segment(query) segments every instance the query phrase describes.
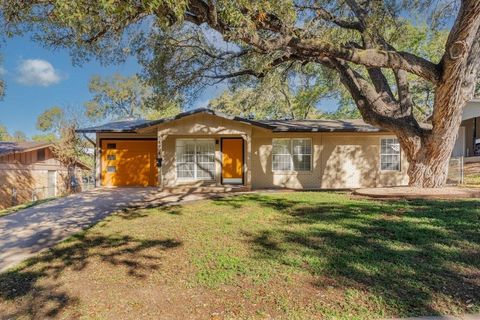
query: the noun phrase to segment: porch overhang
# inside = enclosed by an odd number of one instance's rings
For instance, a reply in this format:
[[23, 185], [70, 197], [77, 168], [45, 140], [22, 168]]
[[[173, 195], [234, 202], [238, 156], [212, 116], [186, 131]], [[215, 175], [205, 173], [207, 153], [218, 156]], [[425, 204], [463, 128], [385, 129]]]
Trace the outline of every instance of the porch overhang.
[[467, 103], [464, 109], [462, 116], [462, 121], [474, 118], [480, 117], [480, 99], [473, 99]]

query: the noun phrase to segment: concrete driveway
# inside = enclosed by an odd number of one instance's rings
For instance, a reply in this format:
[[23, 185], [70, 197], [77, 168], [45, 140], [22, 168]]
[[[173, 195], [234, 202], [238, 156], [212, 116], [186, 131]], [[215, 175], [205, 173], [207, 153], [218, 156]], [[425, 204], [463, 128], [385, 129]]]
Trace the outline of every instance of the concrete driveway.
[[0, 272], [13, 266], [43, 249], [51, 246], [71, 235], [88, 227], [112, 213], [126, 207], [138, 206], [152, 198], [156, 198], [160, 193], [154, 188], [117, 188], [113, 189], [97, 189], [54, 200], [31, 208], [24, 209], [4, 217], [0, 218]]
[[[7, 270], [22, 261], [34, 255], [43, 249], [51, 247], [60, 241], [90, 226], [114, 212], [124, 208], [139, 207], [151, 207], [180, 204], [181, 203], [215, 197], [223, 197], [233, 193], [230, 192], [221, 193], [217, 190], [210, 190], [210, 192], [196, 188], [182, 189], [159, 192], [157, 188], [101, 188], [54, 200], [31, 208], [24, 209], [1, 218], [0, 219], [0, 272]], [[238, 194], [243, 192], [234, 192]]]

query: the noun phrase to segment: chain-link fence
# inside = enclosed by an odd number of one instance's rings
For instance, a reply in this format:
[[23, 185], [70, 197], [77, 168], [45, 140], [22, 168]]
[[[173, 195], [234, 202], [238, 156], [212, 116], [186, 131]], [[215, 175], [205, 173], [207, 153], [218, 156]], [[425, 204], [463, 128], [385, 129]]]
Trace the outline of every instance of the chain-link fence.
[[[23, 203], [36, 201], [65, 195], [65, 191], [58, 186], [30, 188], [19, 186], [13, 187], [0, 187], [1, 200], [5, 203], [0, 203], [0, 208], [4, 208], [18, 205]], [[90, 190], [95, 188], [95, 180], [91, 177], [82, 177], [81, 181], [71, 180], [71, 190], [74, 192], [80, 192]]]
[[462, 157], [453, 157], [451, 158], [450, 159], [448, 169], [447, 184], [452, 185], [459, 185], [464, 183], [464, 158]]

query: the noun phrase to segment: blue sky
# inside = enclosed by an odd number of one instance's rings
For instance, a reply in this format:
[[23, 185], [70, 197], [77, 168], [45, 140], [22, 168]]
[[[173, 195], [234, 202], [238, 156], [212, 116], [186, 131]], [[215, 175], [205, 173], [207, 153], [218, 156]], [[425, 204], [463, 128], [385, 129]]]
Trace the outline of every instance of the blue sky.
[[[91, 76], [95, 74], [110, 74], [116, 72], [124, 74], [130, 74], [138, 71], [138, 66], [133, 60], [119, 66], [102, 67], [96, 62], [87, 63], [80, 67], [73, 67], [67, 50], [58, 50], [52, 51], [44, 48], [39, 44], [32, 41], [27, 37], [9, 39], [2, 48], [4, 74], [3, 78], [6, 83], [6, 94], [4, 100], [0, 102], [0, 123], [4, 124], [10, 132], [17, 130], [22, 130], [28, 135], [38, 133], [35, 127], [37, 117], [46, 109], [55, 105], [63, 107], [81, 105], [89, 99], [88, 82]], [[45, 63], [50, 63], [54, 71], [45, 68]], [[22, 77], [22, 70], [26, 74], [30, 74], [31, 78]], [[35, 70], [35, 63], [39, 64]]]
[[[44, 48], [41, 44], [32, 41], [28, 36], [9, 39], [3, 46], [1, 50], [3, 57], [3, 78], [6, 83], [6, 94], [3, 101], [0, 101], [0, 123], [6, 126], [9, 132], [20, 130], [24, 132], [29, 136], [39, 133], [36, 129], [36, 119], [42, 112], [52, 106], [71, 107], [83, 106], [84, 102], [89, 100], [91, 96], [88, 90], [88, 82], [92, 75], [98, 74], [106, 76], [116, 73], [128, 75], [141, 71], [140, 67], [133, 58], [121, 65], [103, 66], [96, 61], [85, 63], [81, 66], [73, 66], [68, 50], [53, 50]], [[198, 99], [192, 107], [205, 106], [211, 98], [217, 95], [225, 88], [221, 85], [216, 87], [208, 88]]]
[[[10, 133], [20, 129], [29, 136], [39, 133], [36, 129], [36, 119], [42, 112], [52, 106], [69, 107], [81, 107], [91, 96], [88, 90], [88, 82], [92, 75], [98, 74], [106, 76], [116, 73], [128, 75], [141, 71], [140, 67], [133, 58], [121, 65], [103, 66], [96, 61], [85, 63], [81, 66], [73, 66], [68, 50], [53, 50], [44, 48], [41, 44], [31, 41], [29, 36], [12, 38], [6, 41], [0, 50], [3, 57], [3, 78], [6, 84], [6, 94], [3, 101], [0, 101], [0, 124], [5, 125]], [[222, 92], [225, 86], [209, 87], [190, 108], [206, 106], [209, 100]], [[331, 111], [334, 107], [332, 103], [327, 110]]]

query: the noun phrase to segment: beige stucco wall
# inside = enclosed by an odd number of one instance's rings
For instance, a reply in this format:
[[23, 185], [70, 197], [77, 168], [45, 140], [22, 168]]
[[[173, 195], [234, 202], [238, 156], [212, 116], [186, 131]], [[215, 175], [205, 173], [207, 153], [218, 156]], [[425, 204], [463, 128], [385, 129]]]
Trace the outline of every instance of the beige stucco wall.
[[[252, 188], [269, 188], [316, 189], [323, 188], [328, 189], [369, 187], [380, 186], [405, 185], [409, 182], [406, 172], [408, 165], [402, 153], [402, 171], [380, 171], [380, 137], [390, 136], [386, 134], [338, 133], [276, 133], [254, 130], [252, 138], [253, 159], [252, 164]], [[273, 138], [310, 138], [312, 142], [312, 170], [308, 172], [280, 172], [272, 170], [272, 142]]]
[[[317, 133], [273, 133], [269, 131], [255, 129], [254, 128], [252, 135], [252, 188], [270, 188], [274, 187], [300, 189], [316, 189], [320, 188], [321, 174], [321, 155], [323, 147], [321, 141], [321, 135]], [[272, 138], [310, 138], [312, 141], [312, 170], [308, 172], [284, 172], [272, 170]]]
[[[251, 178], [249, 169], [251, 166], [248, 150], [250, 144], [249, 139], [252, 129], [251, 125], [218, 117], [209, 114], [199, 113], [175, 121], [157, 126], [159, 143], [159, 157], [163, 159], [161, 171], [159, 177], [163, 176], [163, 181], [158, 182], [165, 187], [174, 187], [180, 185], [219, 185], [221, 181], [221, 152], [220, 150], [221, 138], [232, 137], [240, 137], [244, 139], [244, 162], [245, 160], [244, 174], [245, 184], [249, 186]], [[177, 139], [204, 139], [206, 138], [215, 140], [215, 176], [214, 180], [208, 181], [177, 179], [175, 162], [176, 142]]]
[[402, 185], [408, 184], [408, 178], [407, 174], [408, 164], [403, 153], [401, 155], [401, 171], [384, 171], [380, 170], [380, 139], [383, 137], [394, 137], [388, 134], [363, 134], [359, 133], [353, 134], [326, 133], [322, 135], [322, 142], [323, 148], [321, 157], [322, 161], [321, 169], [322, 173], [321, 184], [321, 188], [345, 188], [376, 187]]

